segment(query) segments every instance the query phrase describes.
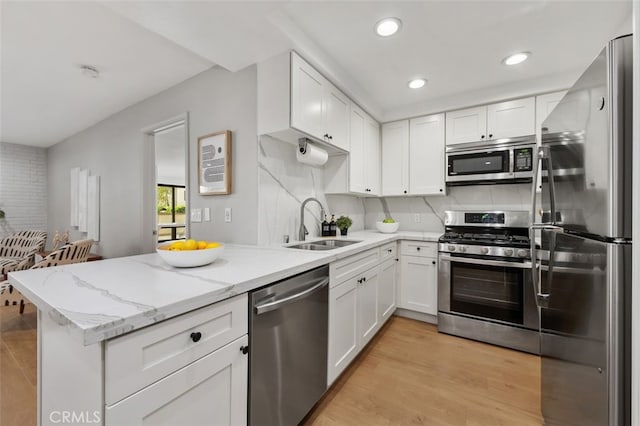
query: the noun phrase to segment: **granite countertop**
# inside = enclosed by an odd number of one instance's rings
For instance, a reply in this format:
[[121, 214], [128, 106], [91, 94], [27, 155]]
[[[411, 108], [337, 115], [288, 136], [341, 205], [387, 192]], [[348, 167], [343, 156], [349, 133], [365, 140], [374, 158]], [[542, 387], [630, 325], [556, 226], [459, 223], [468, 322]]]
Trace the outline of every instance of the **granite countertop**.
[[210, 265], [194, 268], [174, 268], [165, 263], [156, 253], [111, 259], [101, 261], [9, 273], [9, 282], [29, 299], [40, 311], [78, 336], [84, 345], [90, 345], [252, 290], [279, 280], [389, 242], [401, 240], [437, 241], [441, 234], [433, 232], [400, 232], [393, 234], [384, 234], [374, 231], [358, 231], [340, 239], [362, 241], [349, 246], [327, 251], [311, 251], [291, 249], [281, 246], [258, 246], [227, 244], [218, 259]]

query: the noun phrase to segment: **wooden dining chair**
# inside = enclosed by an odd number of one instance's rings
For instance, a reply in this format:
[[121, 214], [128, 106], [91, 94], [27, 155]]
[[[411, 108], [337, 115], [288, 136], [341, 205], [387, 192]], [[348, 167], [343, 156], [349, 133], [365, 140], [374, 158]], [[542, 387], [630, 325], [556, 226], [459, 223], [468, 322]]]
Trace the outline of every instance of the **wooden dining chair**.
[[[91, 248], [94, 242], [91, 238], [86, 240], [81, 240], [70, 243], [52, 252], [41, 260], [33, 265], [30, 269], [37, 269], [86, 262], [89, 256]], [[2, 305], [16, 305], [19, 298], [20, 310], [21, 315], [24, 311], [24, 299], [20, 293], [16, 290], [6, 280], [0, 283], [0, 295], [4, 301]]]

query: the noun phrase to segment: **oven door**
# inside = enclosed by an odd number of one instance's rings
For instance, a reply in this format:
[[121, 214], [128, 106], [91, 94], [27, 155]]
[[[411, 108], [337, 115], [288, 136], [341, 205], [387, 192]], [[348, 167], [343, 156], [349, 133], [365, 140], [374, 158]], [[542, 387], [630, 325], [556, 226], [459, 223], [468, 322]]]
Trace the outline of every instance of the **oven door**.
[[439, 253], [439, 277], [438, 281], [439, 301], [439, 310], [446, 313], [454, 314], [538, 330], [539, 324], [538, 310], [535, 303], [531, 277], [531, 262], [508, 261], [491, 257], [480, 258]]

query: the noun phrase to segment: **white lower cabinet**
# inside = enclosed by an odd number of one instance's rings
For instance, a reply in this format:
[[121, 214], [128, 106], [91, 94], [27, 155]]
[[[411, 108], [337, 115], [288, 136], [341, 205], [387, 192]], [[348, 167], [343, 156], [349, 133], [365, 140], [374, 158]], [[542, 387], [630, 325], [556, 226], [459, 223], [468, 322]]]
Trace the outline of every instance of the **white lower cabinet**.
[[437, 315], [437, 260], [435, 256], [435, 243], [420, 243], [415, 252], [418, 255], [410, 255], [404, 254], [409, 250], [414, 250], [415, 243], [402, 242], [400, 261], [400, 275], [399, 298], [398, 307], [409, 310], [425, 313], [432, 315]]
[[248, 356], [240, 349], [249, 343], [246, 335], [235, 341], [196, 361], [106, 409], [105, 425], [179, 425], [239, 425], [246, 424]]
[[393, 313], [396, 307], [396, 279], [397, 261], [395, 257], [384, 261], [380, 266], [380, 271], [378, 283], [378, 314], [381, 323], [387, 320]]
[[361, 348], [367, 344], [379, 329], [378, 300], [379, 268], [377, 267], [371, 269], [364, 274], [364, 276], [358, 279], [357, 299], [357, 305], [358, 317], [357, 321], [358, 329], [358, 346]]
[[329, 327], [328, 358], [329, 362], [328, 369], [328, 384], [331, 384], [337, 377], [349, 364], [354, 359], [358, 352], [358, 331], [357, 320], [358, 316], [357, 307], [357, 302], [358, 278], [354, 277], [330, 289], [329, 294]]

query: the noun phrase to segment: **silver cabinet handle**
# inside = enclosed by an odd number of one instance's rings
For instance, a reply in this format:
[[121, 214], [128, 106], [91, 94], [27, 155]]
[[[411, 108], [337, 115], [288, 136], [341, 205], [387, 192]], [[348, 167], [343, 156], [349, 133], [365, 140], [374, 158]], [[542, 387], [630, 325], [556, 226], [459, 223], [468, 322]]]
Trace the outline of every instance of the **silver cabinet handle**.
[[329, 284], [329, 277], [324, 278], [320, 278], [312, 281], [310, 286], [301, 292], [290, 296], [260, 305], [254, 307], [254, 310], [257, 315], [275, 310], [283, 306], [304, 298]]

